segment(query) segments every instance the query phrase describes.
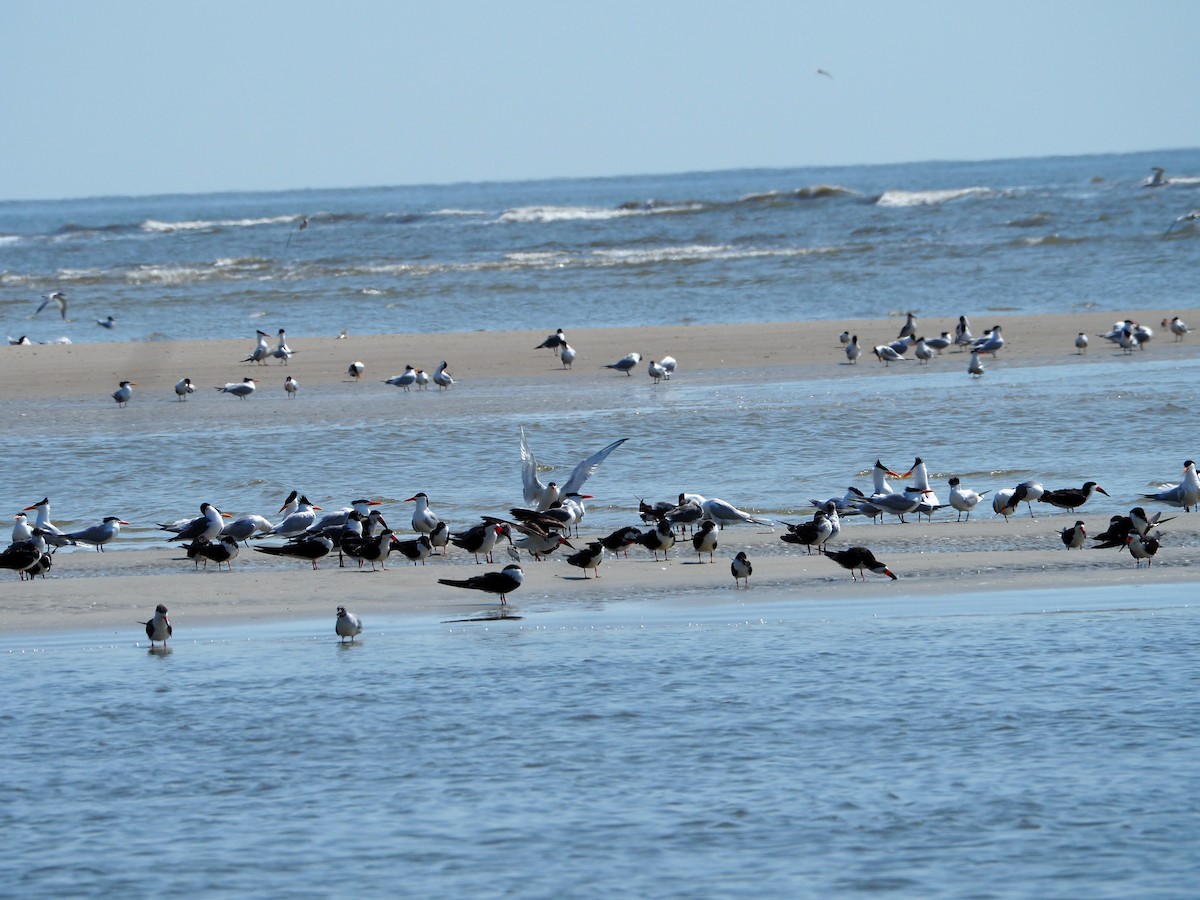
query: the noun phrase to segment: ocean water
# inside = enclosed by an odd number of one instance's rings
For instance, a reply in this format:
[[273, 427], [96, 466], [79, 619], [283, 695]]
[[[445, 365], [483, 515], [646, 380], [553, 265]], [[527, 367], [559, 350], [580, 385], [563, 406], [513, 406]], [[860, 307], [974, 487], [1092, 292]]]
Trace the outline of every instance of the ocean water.
[[182, 609], [169, 652], [152, 651], [128, 635], [82, 634], [4, 638], [0, 653], [7, 689], [0, 698], [6, 749], [2, 892], [9, 896], [176, 896], [647, 897], [1188, 897], [1200, 878], [1199, 701], [1195, 603], [1160, 585], [1132, 593], [1126, 588], [808, 602], [798, 597], [684, 609], [639, 598], [602, 610], [516, 604], [512, 619], [458, 623], [364, 616], [366, 633], [353, 645], [336, 642], [332, 619], [265, 626], [189, 627]]
[[[1194, 302], [1194, 270], [1200, 258], [1200, 225], [1184, 223], [1163, 237], [1178, 217], [1200, 205], [1200, 149], [1155, 153], [977, 162], [764, 170], [515, 183], [0, 203], [0, 322], [9, 336], [35, 340], [120, 341], [253, 337], [256, 328], [300, 338], [313, 335], [518, 329], [547, 330], [620, 325], [873, 318], [912, 308], [925, 316], [1187, 306]], [[68, 322], [50, 307], [35, 317], [40, 295], [58, 289], [68, 294]], [[1166, 167], [1169, 183], [1160, 189], [1141, 186], [1153, 165]], [[110, 331], [94, 324], [111, 314], [118, 324]]]

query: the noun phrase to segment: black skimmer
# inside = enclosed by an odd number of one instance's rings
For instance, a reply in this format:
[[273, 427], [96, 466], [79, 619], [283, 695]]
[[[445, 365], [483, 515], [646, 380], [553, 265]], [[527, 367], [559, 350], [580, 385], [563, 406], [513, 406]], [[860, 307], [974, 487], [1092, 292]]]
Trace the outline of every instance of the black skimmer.
[[631, 352], [614, 363], [603, 366], [602, 367], [611, 369], [622, 372], [628, 376], [631, 374], [631, 370], [639, 363], [642, 357], [638, 352]]
[[501, 605], [507, 605], [507, 595], [518, 589], [522, 585], [524, 576], [523, 570], [519, 564], [513, 563], [506, 566], [500, 572], [490, 572], [464, 579], [438, 579], [439, 584], [481, 591], [499, 595]]
[[76, 542], [93, 545], [99, 553], [104, 551], [104, 545], [115, 539], [120, 534], [120, 525], [127, 525], [131, 523], [114, 516], [108, 516], [103, 519], [101, 523], [76, 531], [67, 534], [66, 537]]
[[951, 488], [949, 497], [951, 507], [958, 511], [958, 521], [963, 521], [963, 513], [966, 512], [966, 521], [969, 521], [971, 513], [989, 491], [978, 493], [972, 490], [959, 487], [962, 481], [956, 476], [952, 476], [948, 482]]
[[298, 538], [284, 545], [275, 547], [256, 547], [255, 551], [278, 556], [287, 556], [310, 561], [314, 570], [318, 568], [317, 562], [333, 550], [333, 540], [324, 534], [315, 536]]
[[1086, 535], [1085, 526], [1083, 521], [1076, 521], [1074, 526], [1063, 528], [1060, 533], [1061, 540], [1067, 549], [1073, 549], [1082, 548], [1086, 539]]
[[[689, 528], [693, 527], [704, 519], [704, 511], [700, 503], [681, 494], [678, 504], [666, 510], [663, 514], [672, 525], [679, 528], [681, 533], [685, 533]], [[657, 516], [652, 516], [649, 521], [657, 519]]]
[[161, 529], [175, 531], [175, 535], [167, 540], [170, 542], [201, 539], [205, 541], [213, 541], [222, 533], [225, 524], [224, 519], [233, 517], [228, 514], [223, 513], [213, 505], [206, 502], [200, 505], [200, 516], [191, 520], [181, 528], [177, 528], [173, 525], [158, 525]]
[[1158, 537], [1144, 537], [1135, 533], [1127, 535], [1126, 542], [1130, 553], [1137, 563], [1137, 568], [1141, 567], [1142, 560], [1146, 560], [1148, 568], [1152, 565], [1152, 560], [1161, 546]]
[[336, 613], [335, 632], [343, 643], [347, 637], [353, 642], [355, 637], [362, 633], [363, 628], [361, 620], [358, 616], [346, 610], [344, 606], [339, 606]]
[[786, 523], [789, 532], [780, 536], [781, 541], [792, 544], [805, 546], [807, 553], [811, 555], [812, 547], [816, 546], [819, 554], [824, 552], [824, 545], [833, 534], [833, 524], [826, 513], [826, 509], [820, 509], [815, 512], [813, 520], [793, 525]]
[[224, 386], [216, 387], [215, 390], [230, 394], [244, 400], [256, 391], [255, 379], [246, 376], [241, 383], [226, 383]]
[[826, 552], [827, 558], [831, 559], [844, 568], [850, 570], [852, 575], [852, 580], [856, 580], [853, 570], [857, 569], [865, 582], [864, 568], [876, 574], [884, 575], [896, 581], [897, 577], [886, 565], [876, 559], [873, 554], [867, 547], [855, 546], [841, 551], [830, 550]]
[[365, 371], [365, 364], [360, 361], [353, 361], [348, 368], [347, 373], [355, 382], [360, 381]]
[[189, 378], [185, 377], [176, 383], [174, 390], [179, 401], [185, 401], [188, 395], [195, 392], [194, 386]]
[[692, 544], [698, 556], [698, 561], [702, 563], [702, 554], [707, 551], [710, 556], [710, 563], [714, 562], [713, 554], [718, 545], [718, 539], [716, 523], [710, 519], [704, 519], [699, 527], [692, 536]]
[[562, 347], [566, 345], [566, 341], [563, 329], [559, 328], [554, 334], [547, 336], [545, 340], [533, 349], [549, 349], [556, 352]]
[[604, 552], [604, 546], [600, 541], [588, 542], [587, 547], [572, 554], [567, 557], [568, 564], [582, 569], [586, 579], [588, 569], [595, 570], [597, 579], [599, 576], [598, 567], [603, 560]]
[[364, 563], [369, 563], [374, 572], [377, 561], [382, 568], [386, 570], [386, 560], [389, 553], [399, 542], [390, 529], [385, 527], [376, 535], [343, 541], [342, 548], [345, 554], [358, 561], [360, 570]]
[[463, 532], [452, 534], [450, 538], [450, 543], [474, 554], [476, 565], [481, 563], [480, 556], [484, 556], [484, 561], [491, 563], [493, 547], [500, 536], [507, 536], [511, 541], [511, 529], [507, 524], [495, 519], [486, 518], [483, 522], [470, 528]]
[[403, 541], [396, 540], [394, 547], [398, 551], [415, 565], [420, 564], [425, 566], [425, 561], [432, 552], [432, 545], [428, 534], [421, 534], [417, 538]]
[[1108, 496], [1107, 492], [1094, 481], [1088, 481], [1079, 489], [1062, 489], [1044, 492], [1038, 500], [1045, 502], [1064, 510], [1073, 511], [1084, 504], [1092, 496], [1093, 491], [1097, 491]]
[[622, 552], [628, 558], [628, 548], [639, 543], [642, 535], [641, 529], [631, 526], [618, 529], [599, 540], [604, 548], [614, 553]]
[[732, 559], [730, 568], [732, 576], [735, 578], [735, 584], [740, 585], [741, 580], [745, 580], [745, 586], [748, 590], [748, 582], [753, 570], [752, 565], [745, 551], [741, 551]]
[[1110, 518], [1108, 529], [1104, 532], [1093, 537], [1093, 549], [1110, 549], [1115, 547], [1119, 550], [1126, 545], [1126, 539], [1131, 533], [1135, 533], [1132, 521], [1129, 516], [1115, 515]]
[[1021, 502], [1026, 502], [1030, 515], [1035, 518], [1032, 506], [1032, 502], [1040, 500], [1046, 492], [1042, 484], [1032, 480], [1028, 480], [1016, 486], [1013, 491], [1013, 506], [1017, 506]]
[[0, 552], [0, 567], [18, 572], [19, 578], [24, 581], [28, 575], [32, 579], [31, 571], [40, 564], [43, 556], [47, 555], [44, 540], [40, 545], [32, 539], [14, 543]]
[[669, 558], [669, 550], [675, 543], [675, 537], [673, 529], [669, 522], [664, 518], [659, 518], [655, 527], [642, 533], [639, 542], [653, 553], [657, 562], [657, 553], [661, 550], [664, 554], [664, 562]]
[[1173, 506], [1182, 506], [1186, 513], [1200, 505], [1200, 479], [1198, 475], [1195, 461], [1189, 459], [1184, 462], [1183, 478], [1180, 483], [1166, 488], [1156, 493], [1144, 493], [1143, 498], [1166, 503]]
[[132, 387], [136, 386], [136, 383], [131, 381], [121, 381], [118, 388], [111, 396], [120, 408], [127, 405], [132, 396]]
[[231, 536], [225, 535], [214, 541], [198, 538], [191, 543], [183, 545], [188, 557], [192, 559], [198, 564], [200, 557], [204, 560], [205, 569], [208, 561], [215, 561], [219, 572], [223, 563], [231, 570], [231, 561], [237, 557], [239, 550], [238, 541]]
[[145, 631], [153, 646], [155, 642], [161, 641], [165, 647], [167, 639], [173, 634], [173, 628], [169, 620], [167, 607], [161, 603], [156, 606], [155, 614], [151, 620], [138, 623], [145, 626]]

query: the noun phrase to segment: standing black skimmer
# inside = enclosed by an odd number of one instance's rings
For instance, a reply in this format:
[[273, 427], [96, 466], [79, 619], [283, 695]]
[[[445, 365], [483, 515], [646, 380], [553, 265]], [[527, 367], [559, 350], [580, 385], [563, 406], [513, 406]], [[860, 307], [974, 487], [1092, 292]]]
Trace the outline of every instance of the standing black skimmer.
[[707, 551], [710, 555], [710, 563], [714, 562], [713, 554], [718, 545], [717, 524], [710, 519], [705, 519], [700, 526], [692, 536], [692, 544], [698, 556], [698, 561], [702, 562], [702, 554]]
[[745, 580], [745, 587], [748, 589], [749, 578], [752, 573], [752, 565], [745, 551], [741, 551], [732, 559], [730, 568], [732, 576], [735, 578], [735, 584], [740, 585], [741, 580]]
[[114, 516], [108, 516], [103, 519], [101, 523], [67, 534], [66, 537], [76, 542], [94, 545], [98, 552], [104, 552], [104, 545], [113, 540], [120, 534], [120, 525], [127, 525], [131, 523]]
[[511, 541], [511, 528], [500, 520], [486, 518], [483, 522], [463, 532], [452, 534], [450, 538], [450, 543], [474, 554], [476, 564], [481, 564], [480, 555], [488, 564], [492, 562], [492, 550], [499, 536], [507, 536]]
[[631, 374], [631, 370], [639, 363], [642, 357], [638, 352], [632, 352], [612, 364], [607, 364], [602, 367], [622, 372], [628, 376]]
[[641, 529], [631, 526], [618, 529], [599, 540], [602, 546], [611, 552], [616, 553], [623, 552], [628, 559], [628, 548], [639, 543], [642, 535]]
[[664, 561], [669, 559], [669, 550], [675, 543], [675, 537], [673, 529], [669, 522], [664, 518], [659, 518], [654, 528], [648, 530], [642, 534], [639, 542], [653, 553], [657, 562], [657, 552], [662, 551], [664, 555]]
[[816, 545], [819, 554], [824, 552], [824, 545], [833, 534], [833, 523], [828, 516], [826, 507], [816, 511], [811, 521], [787, 526], [789, 532], [780, 536], [781, 541], [788, 543], [806, 546], [807, 553], [811, 554], [813, 545]]
[[481, 591], [499, 595], [501, 605], [507, 605], [507, 595], [520, 587], [523, 582], [524, 574], [520, 565], [513, 563], [506, 566], [500, 572], [490, 572], [464, 579], [438, 579], [439, 584]]
[[132, 388], [137, 383], [130, 381], [121, 381], [118, 388], [111, 396], [120, 408], [127, 405], [132, 396]]
[[850, 570], [852, 575], [852, 580], [856, 580], [853, 570], [857, 569], [865, 582], [864, 569], [868, 569], [876, 574], [885, 575], [896, 581], [897, 576], [885, 565], [877, 560], [867, 547], [855, 546], [842, 551], [828, 550], [825, 555], [844, 568]]
[[1079, 489], [1063, 489], [1044, 492], [1039, 500], [1065, 510], [1072, 511], [1081, 506], [1089, 499], [1094, 490], [1108, 496], [1107, 492], [1094, 481], [1088, 481]]
[[397, 540], [393, 548], [398, 551], [415, 565], [420, 564], [425, 566], [425, 561], [432, 552], [432, 545], [428, 534], [421, 534], [418, 538], [403, 541]]
[[145, 626], [145, 631], [153, 646], [155, 642], [161, 641], [165, 647], [167, 639], [173, 634], [173, 628], [169, 620], [167, 607], [161, 603], [156, 606], [155, 614], [151, 620], [138, 623]]
[[1160, 547], [1160, 540], [1156, 537], [1144, 537], [1135, 533], [1127, 536], [1126, 541], [1130, 554], [1137, 562], [1137, 567], [1140, 568], [1142, 560], [1146, 560], [1148, 567], [1152, 565], [1152, 559]]
[[567, 563], [583, 570], [586, 578], [588, 569], [596, 570], [596, 577], [599, 578], [598, 567], [603, 560], [604, 552], [603, 544], [598, 541], [590, 542], [586, 548], [569, 555], [567, 559]]
[[1166, 503], [1173, 506], [1182, 506], [1187, 513], [1200, 505], [1200, 479], [1198, 475], [1195, 461], [1189, 459], [1184, 462], [1183, 479], [1180, 483], [1166, 488], [1156, 493], [1143, 493], [1144, 498]]
[[207, 568], [207, 561], [216, 561], [218, 572], [223, 562], [231, 571], [231, 561], [238, 556], [239, 548], [238, 541], [231, 536], [225, 535], [214, 541], [198, 538], [190, 544], [183, 545], [189, 558], [193, 559], [198, 566], [199, 559], [204, 559], [204, 567]]
[[1086, 539], [1086, 535], [1085, 526], [1083, 521], [1076, 521], [1074, 526], [1063, 528], [1060, 533], [1063, 544], [1068, 549], [1082, 548]]
[[318, 568], [317, 561], [329, 554], [333, 548], [333, 540], [323, 534], [310, 537], [301, 537], [279, 547], [256, 547], [255, 551], [278, 556], [287, 556], [311, 561], [313, 571]]
[[346, 610], [344, 606], [338, 606], [336, 616], [335, 631], [343, 643], [348, 636], [353, 643], [355, 637], [362, 633], [362, 622], [358, 616]]
[[399, 542], [390, 529], [385, 527], [376, 535], [354, 539], [343, 540], [342, 549], [345, 554], [358, 561], [359, 569], [363, 566], [364, 562], [370, 563], [371, 571], [375, 571], [375, 563], [378, 562], [382, 568], [386, 570], [386, 560], [389, 553]]

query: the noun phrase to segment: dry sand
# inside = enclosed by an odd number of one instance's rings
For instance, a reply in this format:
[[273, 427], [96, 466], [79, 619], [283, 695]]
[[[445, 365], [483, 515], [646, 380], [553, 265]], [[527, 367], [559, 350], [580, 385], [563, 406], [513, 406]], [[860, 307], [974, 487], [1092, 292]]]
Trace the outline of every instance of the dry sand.
[[[1057, 532], [1077, 518], [1072, 514], [993, 520], [989, 507], [975, 522], [955, 523], [953, 514], [943, 510], [931, 525], [847, 523], [841, 544], [866, 543], [900, 576], [897, 582], [871, 575], [860, 585], [832, 561], [782, 544], [778, 534], [751, 526], [724, 530], [715, 565], [698, 563], [689, 543], [676, 545], [669, 563], [656, 562], [642, 548], [602, 564], [599, 579], [585, 579], [560, 556], [525, 564], [527, 583], [509, 599], [514, 611], [567, 608], [650, 599], [689, 603], [952, 593], [1110, 584], [1143, 589], [1144, 585], [1200, 581], [1200, 516], [1172, 510], [1171, 541], [1150, 568], [1136, 568], [1126, 551], [1063, 550]], [[168, 603], [175, 622], [244, 622], [329, 616], [343, 602], [361, 615], [409, 613], [447, 619], [497, 610], [495, 598], [436, 584], [439, 577], [466, 577], [485, 570], [460, 550], [416, 568], [394, 557], [387, 571], [361, 572], [325, 561], [317, 572], [300, 563], [233, 567], [233, 572], [196, 571], [177, 549], [95, 552], [78, 549], [59, 556], [53, 576], [26, 585], [7, 575], [0, 604], [0, 634], [71, 629], [129, 631], [160, 602]], [[732, 369], [786, 368], [788, 377], [890, 377], [896, 373], [865, 354], [856, 367], [847, 366], [836, 337], [845, 329], [858, 335], [864, 348], [893, 339], [903, 319], [590, 330], [566, 335], [581, 350], [574, 377], [620, 377], [599, 367], [637, 348], [668, 347], [691, 379], [718, 378]], [[168, 392], [183, 371], [199, 386], [221, 384], [264, 369], [226, 362], [248, 354], [250, 341], [14, 347], [0, 354], [0, 400], [109, 394], [121, 378], [137, 381], [140, 391]], [[544, 333], [508, 332], [295, 339], [302, 348], [306, 385], [344, 382], [350, 361], [366, 361], [372, 378], [394, 374], [390, 362], [410, 354], [459, 360], [450, 370], [460, 377], [552, 382], [565, 376], [548, 365], [533, 374], [511, 364], [527, 358]], [[1087, 312], [1052, 316], [975, 316], [974, 332], [999, 323], [1008, 342], [994, 366], [1089, 364], [1121, 355], [1098, 336], [1119, 319], [1131, 318], [1154, 327], [1153, 359], [1191, 360], [1200, 355], [1200, 336], [1176, 343], [1159, 322], [1174, 315], [1200, 324], [1200, 309]], [[750, 590], [737, 592], [729, 571], [729, 557], [744, 548], [755, 564]], [[1092, 336], [1087, 355], [1077, 355], [1072, 341], [1079, 330]], [[966, 356], [953, 354], [939, 364], [966, 368]], [[953, 322], [938, 320], [923, 332], [932, 337]], [[270, 376], [282, 381], [281, 367], [270, 366]], [[508, 560], [500, 553], [495, 569]]]

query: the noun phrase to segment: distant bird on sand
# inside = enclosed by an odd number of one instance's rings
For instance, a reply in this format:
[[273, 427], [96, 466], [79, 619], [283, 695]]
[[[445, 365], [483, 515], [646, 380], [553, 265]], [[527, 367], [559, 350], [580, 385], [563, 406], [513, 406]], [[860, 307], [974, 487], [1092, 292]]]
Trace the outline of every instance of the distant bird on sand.
[[560, 327], [555, 333], [550, 335], [541, 343], [533, 349], [549, 349], [554, 352], [558, 352], [560, 348], [567, 344], [563, 331]]
[[842, 551], [832, 550], [826, 550], [826, 556], [834, 561], [844, 568], [850, 570], [852, 575], [852, 580], [857, 580], [853, 571], [857, 569], [865, 582], [864, 569], [870, 569], [874, 574], [885, 575], [896, 581], [897, 576], [885, 565], [877, 560], [867, 547], [855, 546]]
[[194, 393], [195, 389], [190, 379], [186, 377], [176, 383], [174, 390], [179, 401], [185, 401], [190, 393]]
[[1169, 320], [1164, 319], [1162, 323], [1163, 327], [1169, 329], [1174, 336], [1175, 341], [1182, 341], [1186, 335], [1192, 331], [1180, 318], [1176, 316]]
[[433, 379], [440, 389], [447, 389], [453, 385], [454, 381], [447, 369], [447, 361], [442, 361], [434, 372]]
[[642, 357], [638, 352], [632, 352], [614, 363], [603, 366], [604, 368], [608, 368], [625, 373], [628, 377], [631, 373], [631, 370], [639, 363]]
[[156, 606], [155, 614], [150, 621], [138, 623], [145, 626], [145, 631], [153, 646], [156, 641], [161, 641], [165, 647], [167, 639], [173, 634], [173, 628], [169, 620], [167, 607], [161, 603]]
[[1086, 352], [1089, 342], [1088, 336], [1083, 332], [1079, 332], [1076, 337], [1074, 343], [1077, 350], [1078, 354], [1082, 354]]
[[499, 595], [501, 605], [507, 605], [507, 594], [511, 593], [520, 587], [523, 582], [524, 574], [520, 565], [515, 563], [505, 566], [503, 570], [498, 572], [490, 572], [464, 579], [439, 579], [437, 583], [462, 588], [476, 590]]
[[299, 383], [290, 375], [286, 377], [286, 378], [283, 386], [290, 400], [295, 397], [299, 387]]
[[360, 361], [354, 361], [349, 366], [347, 371], [349, 376], [356, 381], [360, 381], [365, 371], [365, 364]]
[[348, 636], [353, 643], [354, 638], [362, 632], [362, 622], [358, 616], [346, 610], [344, 606], [338, 606], [337, 611], [337, 617], [335, 625], [335, 633], [344, 641]]
[[845, 345], [845, 353], [849, 364], [856, 364], [861, 352], [858, 342], [858, 335], [853, 335]]
[[135, 382], [127, 381], [121, 381], [118, 388], [111, 396], [120, 408], [127, 405], [132, 395], [132, 387], [137, 385]]
[[1060, 533], [1061, 540], [1067, 549], [1071, 549], [1082, 548], [1086, 539], [1086, 533], [1083, 521], [1076, 521], [1074, 526], [1063, 528]]
[[917, 318], [913, 312], [910, 311], [906, 313], [907, 318], [905, 323], [899, 331], [898, 338], [912, 337], [916, 336], [916, 330], [915, 325]]
[[740, 551], [731, 562], [731, 574], [735, 578], [735, 582], [739, 587], [742, 580], [745, 580], [745, 586], [748, 590], [748, 582], [753, 570], [752, 564], [744, 551]]
[[980, 351], [973, 349], [971, 352], [970, 359], [967, 370], [969, 375], [976, 377], [982, 377], [985, 371], [979, 356]]
[[559, 350], [559, 356], [563, 369], [570, 369], [577, 356], [577, 351], [571, 347], [564, 341]]
[[256, 389], [255, 379], [246, 376], [241, 383], [228, 383], [220, 387], [215, 387], [215, 390], [233, 395], [243, 400], [252, 394]]
[[67, 311], [68, 299], [66, 294], [60, 291], [56, 291], [45, 295], [44, 294], [41, 303], [36, 310], [34, 315], [40, 314], [46, 307], [52, 303], [57, 305], [62, 319], [66, 321]]

